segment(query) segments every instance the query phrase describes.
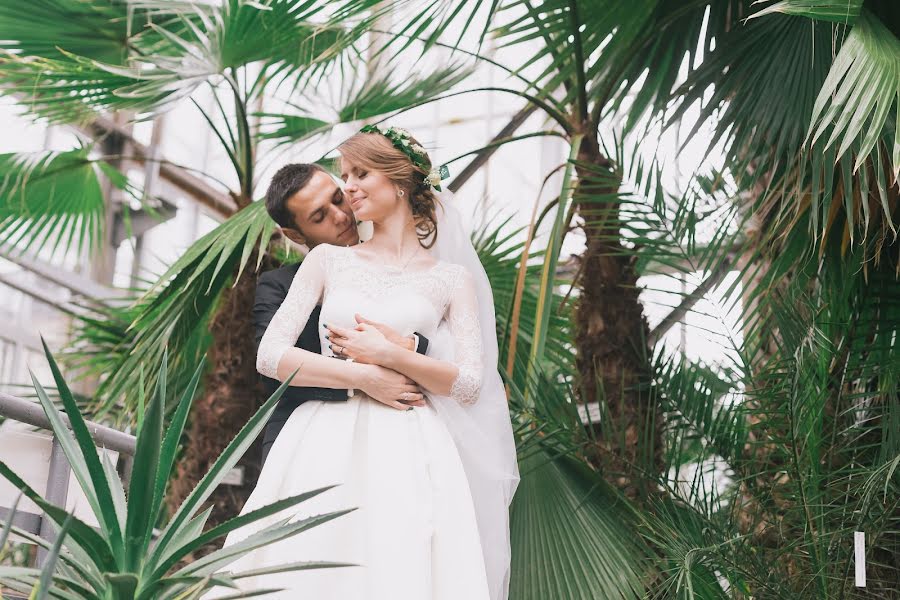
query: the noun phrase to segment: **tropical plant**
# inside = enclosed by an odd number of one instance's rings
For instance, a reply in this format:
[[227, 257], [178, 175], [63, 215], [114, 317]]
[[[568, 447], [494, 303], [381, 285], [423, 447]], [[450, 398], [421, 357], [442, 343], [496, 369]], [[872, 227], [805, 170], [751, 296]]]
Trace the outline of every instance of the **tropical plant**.
[[[675, 120], [699, 100], [701, 119], [715, 124], [711, 145], [724, 145], [740, 222], [747, 236], [736, 252], [741, 284], [726, 291], [726, 303], [743, 294], [743, 337], [724, 364], [715, 370], [671, 361], [654, 369], [666, 384], [659, 389], [667, 417], [673, 469], [694, 467], [696, 476], [666, 485], [670, 490], [653, 511], [661, 519], [646, 518], [653, 541], [667, 556], [665, 596], [724, 597], [727, 590], [746, 595], [792, 598], [895, 596], [900, 565], [888, 557], [896, 555], [897, 462], [896, 428], [897, 416], [897, 256], [896, 223], [900, 206], [894, 118], [897, 113], [900, 57], [896, 4], [884, 2], [810, 2], [789, 0], [738, 12], [754, 18], [721, 34], [681, 89]], [[852, 531], [865, 531], [868, 580], [865, 590], [853, 587]], [[709, 489], [714, 467], [723, 486]]]
[[741, 189], [752, 190], [752, 205], [745, 209], [759, 218], [756, 230], [777, 229], [785, 238], [801, 225], [811, 228], [810, 244], [822, 253], [834, 237], [850, 255], [858, 243], [866, 248], [860, 264], [865, 269], [883, 259], [883, 248], [895, 237], [900, 156], [897, 152], [896, 114], [900, 108], [900, 31], [895, 2], [811, 2], [790, 0], [772, 3], [754, 13], [748, 3], [738, 14], [752, 17], [743, 26], [733, 27], [716, 37], [716, 44], [679, 91], [680, 100], [672, 118], [677, 119], [692, 106], [701, 105], [695, 132], [708, 122], [714, 126], [710, 145], [724, 145], [730, 170]]
[[[656, 369], [661, 401], [667, 414], [671, 472], [666, 491], [641, 517], [648, 539], [664, 556], [658, 597], [708, 598], [753, 597], [782, 598], [897, 597], [900, 539], [896, 533], [900, 503], [900, 466], [897, 338], [900, 285], [890, 264], [867, 276], [844, 261], [839, 245], [826, 251], [825, 267], [812, 263], [792, 275], [790, 282], [763, 301], [778, 332], [778, 346], [762, 363], [750, 361], [748, 353], [728, 363], [731, 372], [694, 365], [682, 359], [660, 359]], [[865, 588], [854, 587], [854, 535], [857, 531], [865, 533]], [[740, 349], [744, 354], [757, 343], [751, 339]], [[793, 264], [789, 253], [776, 267]]]
[[[344, 563], [324, 562], [290, 562], [250, 572], [234, 573], [222, 570], [248, 552], [318, 526], [353, 510], [349, 509], [298, 519], [291, 509], [330, 488], [323, 488], [285, 498], [205, 530], [212, 507], [200, 510], [213, 491], [261, 431], [289, 382], [282, 385], [264, 404], [230, 443], [171, 519], [165, 519], [165, 496], [185, 424], [203, 369], [199, 366], [177, 402], [174, 415], [164, 434], [163, 411], [169, 395], [166, 362], [161, 366], [156, 392], [147, 404], [138, 431], [135, 454], [127, 492], [106, 454], [99, 452], [47, 345], [43, 345], [70, 425], [50, 400], [43, 386], [33, 377], [38, 398], [99, 525], [99, 531], [45, 499], [1, 461], [0, 474], [23, 492], [60, 529], [53, 543], [7, 523], [0, 535], [0, 548], [11, 531], [50, 551], [43, 569], [23, 567], [0, 567], [0, 580], [12, 590], [32, 591], [35, 598], [150, 600], [169, 598], [197, 598], [212, 586], [237, 587], [235, 581], [245, 577], [295, 570], [342, 567]], [[275, 516], [276, 521], [239, 542], [186, 565], [178, 564], [196, 549], [242, 527]], [[233, 597], [248, 597], [277, 590], [237, 593]]]
[[[555, 597], [580, 598], [642, 598], [645, 592], [651, 551], [635, 532], [639, 520], [631, 503], [584, 461], [596, 443], [591, 430], [584, 428], [570, 383], [575, 369], [571, 353], [570, 310], [563, 295], [554, 291], [545, 310], [538, 311], [545, 251], [529, 252], [527, 242], [518, 241], [521, 231], [504, 232], [508, 220], [476, 229], [472, 239], [494, 292], [501, 365], [507, 365], [506, 378], [522, 479], [511, 508], [511, 542], [513, 559], [509, 597], [519, 599]], [[534, 319], [546, 313], [550, 326], [544, 333], [545, 356], [537, 363], [533, 363]]]

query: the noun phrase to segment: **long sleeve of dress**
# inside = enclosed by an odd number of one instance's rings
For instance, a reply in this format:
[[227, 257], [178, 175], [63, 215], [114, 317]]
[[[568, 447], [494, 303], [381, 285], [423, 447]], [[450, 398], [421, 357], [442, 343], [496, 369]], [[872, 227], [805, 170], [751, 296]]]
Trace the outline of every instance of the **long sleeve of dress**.
[[277, 373], [280, 360], [286, 351], [293, 347], [304, 328], [312, 311], [321, 300], [325, 284], [324, 247], [318, 246], [308, 253], [295, 275], [284, 301], [274, 315], [263, 335], [259, 345], [256, 364], [257, 370], [260, 374], [273, 379], [278, 379]]
[[450, 396], [462, 404], [469, 405], [473, 404], [478, 400], [483, 376], [483, 368], [482, 359], [483, 349], [477, 299], [474, 285], [471, 275], [463, 269], [456, 281], [448, 309], [447, 319], [454, 346], [454, 363], [458, 366], [459, 372], [451, 387]]

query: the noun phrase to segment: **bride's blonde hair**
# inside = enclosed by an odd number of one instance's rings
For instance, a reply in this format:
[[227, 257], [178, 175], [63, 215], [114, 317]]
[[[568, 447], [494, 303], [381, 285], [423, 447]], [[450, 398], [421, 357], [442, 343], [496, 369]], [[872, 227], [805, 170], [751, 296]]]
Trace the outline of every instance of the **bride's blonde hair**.
[[[342, 156], [361, 168], [382, 173], [405, 192], [412, 212], [420, 244], [425, 248], [432, 248], [437, 237], [437, 228], [436, 211], [437, 199], [431, 187], [425, 181], [428, 171], [416, 166], [404, 153], [396, 149], [390, 140], [378, 133], [357, 133], [341, 144], [338, 149]], [[417, 140], [410, 138], [412, 144], [422, 145]], [[428, 157], [428, 169], [432, 166]]]

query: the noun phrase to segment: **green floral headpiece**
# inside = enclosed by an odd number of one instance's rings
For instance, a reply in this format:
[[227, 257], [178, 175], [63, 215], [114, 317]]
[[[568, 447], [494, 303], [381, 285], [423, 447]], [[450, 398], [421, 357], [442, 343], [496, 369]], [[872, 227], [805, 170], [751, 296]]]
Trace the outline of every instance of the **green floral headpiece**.
[[387, 138], [395, 148], [407, 156], [414, 165], [427, 173], [423, 182], [441, 192], [441, 181], [448, 178], [450, 174], [447, 165], [433, 168], [428, 158], [426, 150], [421, 146], [413, 142], [411, 134], [407, 130], [397, 127], [382, 128], [376, 125], [367, 125], [360, 129], [360, 133], [378, 133]]

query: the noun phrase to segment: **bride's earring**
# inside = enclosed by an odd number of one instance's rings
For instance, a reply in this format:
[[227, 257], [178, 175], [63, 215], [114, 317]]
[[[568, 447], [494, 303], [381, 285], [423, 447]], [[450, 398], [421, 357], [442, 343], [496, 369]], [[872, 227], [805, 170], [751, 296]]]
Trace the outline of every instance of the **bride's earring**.
[[398, 196], [402, 198], [405, 194], [405, 191], [401, 189], [401, 190], [398, 191]]

